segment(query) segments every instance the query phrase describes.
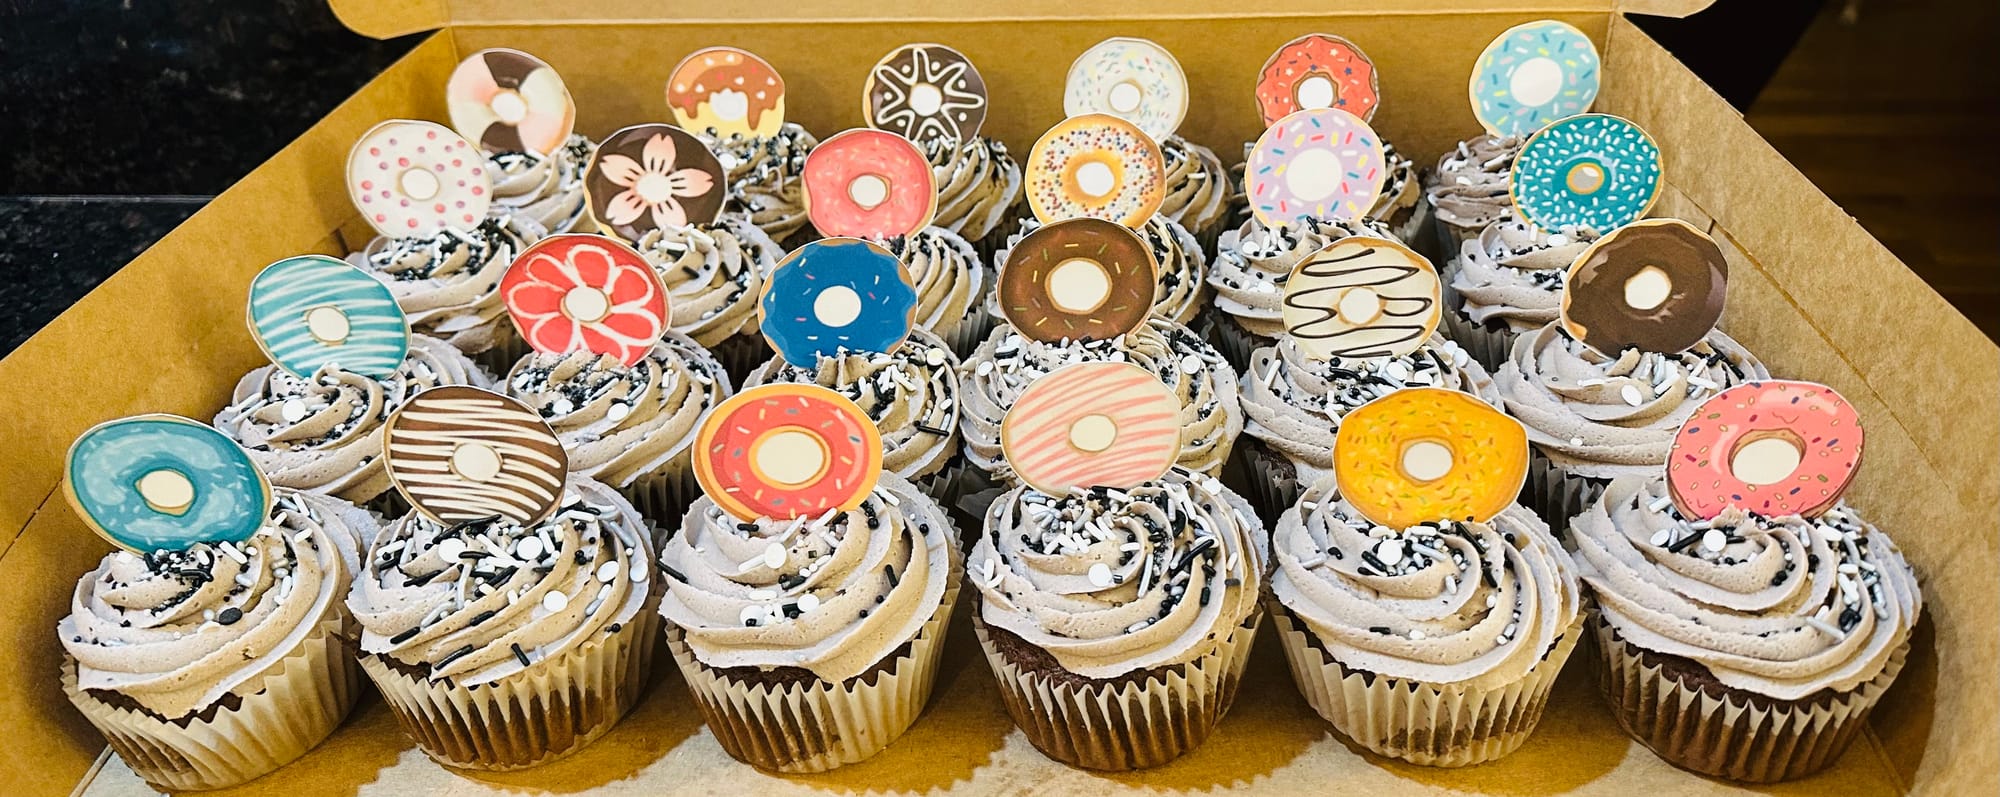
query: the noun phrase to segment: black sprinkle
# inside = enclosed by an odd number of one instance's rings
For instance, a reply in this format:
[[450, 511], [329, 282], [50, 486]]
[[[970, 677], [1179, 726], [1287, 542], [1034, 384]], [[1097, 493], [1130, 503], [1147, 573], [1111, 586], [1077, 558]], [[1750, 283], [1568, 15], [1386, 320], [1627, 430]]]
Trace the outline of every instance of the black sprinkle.
[[946, 430], [922, 424], [915, 424], [914, 427], [920, 431], [933, 435], [941, 437], [947, 437], [951, 434]]
[[518, 661], [525, 667], [530, 666], [531, 662], [519, 643], [511, 643], [511, 649]]
[[884, 569], [885, 573], [889, 580], [891, 588], [898, 587], [900, 579], [892, 565], [885, 565]]
[[662, 564], [661, 569], [670, 577], [676, 580], [685, 583], [689, 582], [686, 576], [672, 567]]
[[469, 644], [443, 657], [433, 664], [433, 669], [442, 669], [457, 659], [470, 654], [475, 650], [474, 646]]
[[400, 644], [412, 638], [419, 633], [422, 627], [414, 627], [390, 638], [391, 644]]
[[1704, 535], [1701, 533], [1691, 533], [1681, 539], [1674, 542], [1666, 547], [1670, 552], [1679, 553], [1701, 539]]
[[233, 606], [224, 609], [217, 614], [216, 621], [222, 625], [231, 625], [241, 620], [243, 613], [241, 609]]
[[1368, 629], [1372, 632], [1383, 635], [1392, 635], [1392, 631], [1389, 627], [1381, 626], [1375, 626]]

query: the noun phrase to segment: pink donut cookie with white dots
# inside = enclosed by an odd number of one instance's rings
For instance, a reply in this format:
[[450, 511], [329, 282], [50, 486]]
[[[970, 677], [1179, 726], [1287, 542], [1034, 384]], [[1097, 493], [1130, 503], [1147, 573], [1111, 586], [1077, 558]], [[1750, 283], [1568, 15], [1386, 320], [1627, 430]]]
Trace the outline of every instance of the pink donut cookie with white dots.
[[370, 225], [384, 236], [395, 238], [428, 237], [448, 229], [471, 231], [485, 218], [491, 202], [491, 178], [483, 155], [475, 146], [448, 128], [428, 121], [394, 120], [381, 123], [363, 135], [350, 152], [346, 170], [347, 191]]
[[1670, 494], [1682, 514], [1691, 519], [1713, 519], [1730, 506], [1765, 516], [1815, 516], [1836, 504], [1857, 473], [1865, 435], [1857, 411], [1839, 393], [1823, 385], [1798, 381], [1766, 380], [1743, 384], [1720, 392], [1702, 404], [1677, 433], [1670, 446], [1666, 475]]

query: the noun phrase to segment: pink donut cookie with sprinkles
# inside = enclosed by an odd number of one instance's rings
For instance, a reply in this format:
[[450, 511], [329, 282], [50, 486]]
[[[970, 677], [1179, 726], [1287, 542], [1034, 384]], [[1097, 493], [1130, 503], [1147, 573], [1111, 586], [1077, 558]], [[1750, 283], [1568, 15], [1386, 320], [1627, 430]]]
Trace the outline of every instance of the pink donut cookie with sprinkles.
[[1265, 225], [1275, 227], [1292, 224], [1304, 216], [1326, 221], [1359, 219], [1376, 203], [1385, 175], [1383, 145], [1368, 123], [1349, 112], [1332, 108], [1298, 110], [1270, 126], [1258, 139], [1246, 163], [1245, 186], [1253, 214]]
[[1107, 114], [1087, 114], [1069, 118], [1048, 130], [1030, 150], [1025, 169], [1025, 191], [1032, 211], [1041, 222], [1048, 223], [1075, 218], [1099, 218], [1134, 229], [1148, 221], [1166, 199], [1163, 155], [1154, 140], [1134, 124]]
[[802, 178], [807, 214], [814, 227], [826, 236], [882, 239], [913, 234], [928, 225], [936, 210], [935, 178], [923, 153], [908, 139], [894, 133], [872, 129], [851, 129], [824, 140], [806, 155]]
[[860, 505], [873, 489], [882, 469], [883, 447], [876, 425], [861, 408], [840, 393], [814, 385], [779, 383], [751, 387], [724, 401], [708, 416], [698, 432], [694, 455], [696, 477], [705, 494], [727, 513], [744, 521], [816, 517], [832, 509], [850, 510]]
[[370, 225], [387, 238], [429, 237], [448, 229], [470, 232], [484, 219], [491, 204], [491, 180], [483, 154], [457, 133], [436, 123], [408, 120], [390, 120], [377, 125], [362, 136], [350, 152], [346, 167], [346, 182], [349, 194]]
[[1336, 108], [1347, 111], [1365, 120], [1371, 120], [1379, 104], [1378, 78], [1372, 61], [1354, 44], [1342, 37], [1329, 34], [1313, 33], [1296, 38], [1273, 53], [1260, 71], [1255, 94], [1261, 116], [1267, 127], [1296, 111], [1306, 109]]
[[1009, 462], [1023, 482], [1046, 495], [1062, 496], [1077, 488], [1102, 487], [1126, 490], [1165, 475], [1179, 455], [1179, 404], [1171, 390], [1152, 372], [1127, 362], [1086, 362], [1063, 367], [1036, 380], [1024, 390], [1003, 418], [1001, 444]]
[[1764, 516], [1816, 516], [1837, 503], [1858, 471], [1865, 436], [1857, 411], [1839, 393], [1823, 385], [1799, 381], [1765, 380], [1725, 389], [1702, 404], [1676, 435], [1670, 446], [1666, 475], [1670, 495], [1680, 512], [1689, 519], [1713, 519], [1732, 506]]
[[657, 273], [640, 253], [604, 235], [560, 234], [537, 241], [518, 255], [501, 280], [500, 290], [509, 315], [531, 348], [546, 353], [584, 351], [611, 356], [628, 367], [644, 359], [669, 327], [669, 303]]

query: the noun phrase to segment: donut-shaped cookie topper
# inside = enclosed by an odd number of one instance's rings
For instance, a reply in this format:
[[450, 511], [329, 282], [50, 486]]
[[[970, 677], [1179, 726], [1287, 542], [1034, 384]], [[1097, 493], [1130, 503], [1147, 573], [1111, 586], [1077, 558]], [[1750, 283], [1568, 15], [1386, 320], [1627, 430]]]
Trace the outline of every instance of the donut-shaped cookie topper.
[[1473, 112], [1487, 131], [1499, 136], [1528, 135], [1558, 119], [1586, 112], [1599, 92], [1599, 57], [1594, 45], [1585, 34], [1573, 26], [1554, 20], [1542, 20], [1513, 27], [1492, 41], [1479, 56], [1472, 71], [1469, 88]]
[[472, 54], [455, 69], [447, 84], [447, 105], [453, 127], [465, 138], [492, 152], [529, 152], [545, 156], [561, 148], [573, 132], [576, 108], [562, 77], [546, 63], [530, 54], [510, 49], [487, 49]]
[[1567, 227], [1583, 227], [1605, 233], [1643, 217], [1659, 196], [1662, 179], [1661, 153], [1650, 137], [1635, 124], [1617, 117], [1601, 114], [1586, 114], [1556, 121], [1531, 136], [1513, 163], [1511, 200], [1520, 217], [1544, 230], [1557, 231]]
[[1705, 338], [1720, 319], [1725, 306], [1728, 266], [1722, 251], [1712, 238], [1682, 220], [1669, 218], [1642, 220], [1612, 231], [1591, 244], [1571, 265], [1560, 305], [1562, 323], [1570, 335], [1595, 350], [1614, 357], [1629, 347], [1648, 352], [1675, 353], [1687, 350]]
[[591, 211], [601, 229], [633, 243], [655, 230], [676, 230], [692, 225], [713, 224], [719, 217], [727, 194], [726, 175], [717, 158], [697, 137], [672, 125], [653, 123], [625, 127], [605, 139], [598, 147], [585, 174], [585, 187]]
[[1090, 47], [1073, 62], [1067, 74], [1064, 98], [1065, 115], [1107, 114], [1128, 121], [1157, 142], [1172, 134], [1182, 122], [1189, 107], [1188, 84], [1184, 70], [1170, 52], [1156, 43], [1143, 38], [1112, 37]]
[[583, 351], [612, 356], [628, 367], [644, 360], [669, 326], [670, 313], [667, 295], [654, 268], [637, 251], [611, 238], [587, 234], [560, 234], [537, 241], [518, 255], [501, 280], [500, 291], [509, 315], [527, 343], [538, 352], [555, 353]]
[[1824, 385], [1795, 381], [1769, 380], [1739, 385], [1720, 392], [1702, 404], [1677, 433], [1670, 446], [1666, 472], [1669, 494], [1684, 517], [1693, 520], [1713, 519], [1731, 506], [1765, 516], [1799, 515], [1813, 518], [1837, 503], [1858, 471], [1864, 442], [1863, 426], [1856, 410], [1839, 393]]
[[1012, 248], [999, 276], [998, 295], [1003, 315], [1024, 336], [1046, 342], [1089, 339], [1106, 340], [1128, 333], [1144, 323], [1152, 308], [1158, 267], [1151, 248], [1133, 230], [1103, 219], [1079, 218], [1046, 224], [1027, 235]]
[[327, 364], [374, 380], [388, 377], [402, 365], [409, 348], [409, 330], [406, 317], [386, 284], [342, 260], [322, 255], [307, 255], [282, 259], [265, 268], [251, 283], [246, 315], [253, 338], [275, 365], [300, 378], [310, 378]]
[[815, 385], [780, 383], [748, 388], [724, 401], [706, 418], [698, 433], [694, 454], [695, 472], [704, 493], [727, 513], [743, 521], [816, 517], [832, 509], [850, 510], [860, 506], [876, 485], [882, 468], [883, 446], [878, 430], [867, 414], [844, 395]]
[[471, 231], [484, 220], [491, 203], [491, 176], [482, 153], [458, 134], [434, 122], [395, 120], [380, 123], [362, 136], [350, 152], [345, 171], [348, 193], [369, 224], [386, 238], [428, 237], [446, 230]]
[[897, 257], [873, 242], [849, 238], [831, 238], [811, 242], [788, 254], [765, 282], [759, 300], [761, 331], [772, 346], [791, 365], [809, 366], [840, 349], [851, 351], [890, 352], [907, 338], [914, 323], [917, 298], [911, 277]]
[[66, 454], [63, 483], [65, 496], [86, 525], [113, 544], [130, 551], [183, 550], [197, 543], [236, 542], [249, 538], [266, 522], [273, 498], [271, 486], [249, 456], [233, 440], [205, 424], [173, 415], [143, 415], [101, 423], [78, 436]]
[[1415, 351], [1434, 333], [1441, 318], [1441, 281], [1434, 267], [1421, 255], [1397, 241], [1369, 236], [1354, 236], [1333, 242], [1296, 264], [1287, 279], [1281, 312], [1287, 333], [1301, 350], [1317, 359], [1398, 357]]
[[1076, 218], [1100, 218], [1134, 229], [1148, 221], [1165, 200], [1164, 159], [1155, 141], [1129, 122], [1103, 113], [1070, 117], [1045, 133], [1030, 150], [1025, 170], [1025, 190], [1032, 212], [1044, 223]]
[[1524, 483], [1529, 457], [1528, 439], [1523, 425], [1472, 395], [1441, 388], [1406, 388], [1391, 393], [1354, 409], [1340, 420], [1333, 451], [1335, 477], [1341, 496], [1372, 522], [1397, 530], [1423, 522], [1444, 520], [1486, 522], [1514, 503]]
[[1245, 189], [1254, 215], [1265, 225], [1274, 227], [1294, 224], [1303, 216], [1321, 220], [1360, 219], [1376, 203], [1385, 176], [1383, 143], [1368, 124], [1359, 117], [1338, 108], [1299, 110], [1272, 124], [1257, 140], [1246, 162]]
[[672, 72], [667, 85], [667, 102], [677, 124], [691, 131], [713, 130], [719, 138], [734, 135], [762, 138], [775, 137], [785, 122], [785, 85], [780, 75], [770, 64], [752, 53], [733, 47], [711, 47], [689, 54]]
[[535, 410], [512, 398], [470, 386], [452, 385], [432, 388], [420, 393], [392, 412], [383, 431], [386, 467], [394, 485], [419, 512], [439, 524], [450, 525], [497, 516], [527, 526], [544, 520], [561, 502], [568, 465], [566, 453], [553, 431]]
[[1274, 52], [1261, 69], [1255, 91], [1259, 112], [1267, 127], [1299, 109], [1337, 108], [1371, 121], [1380, 99], [1376, 72], [1371, 60], [1351, 41], [1337, 35], [1313, 33], [1292, 40]]
[[1000, 438], [1007, 459], [1023, 482], [1041, 493], [1062, 497], [1075, 488], [1102, 487], [1125, 490], [1164, 476], [1179, 456], [1179, 404], [1171, 390], [1151, 371], [1126, 362], [1085, 362], [1059, 368], [1029, 384], [1004, 416]]
[[884, 130], [852, 129], [835, 135], [819, 143], [806, 155], [801, 176], [809, 221], [824, 235], [879, 239], [912, 234], [930, 224], [937, 202], [935, 179], [925, 156], [910, 139]]
[[943, 44], [907, 44], [889, 53], [873, 67], [864, 86], [863, 111], [871, 127], [900, 135], [920, 144], [938, 141], [955, 143], [973, 140], [988, 115], [989, 101], [986, 84], [970, 60], [961, 53]]

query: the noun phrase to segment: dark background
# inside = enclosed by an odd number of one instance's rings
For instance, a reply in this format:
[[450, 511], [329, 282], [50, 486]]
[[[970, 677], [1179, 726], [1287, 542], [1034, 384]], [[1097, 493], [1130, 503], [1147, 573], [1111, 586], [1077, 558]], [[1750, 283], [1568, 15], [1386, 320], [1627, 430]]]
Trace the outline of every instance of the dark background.
[[[346, 31], [319, 0], [0, 0], [0, 236], [0, 354], [4, 354], [301, 132], [415, 44], [415, 36], [380, 43]], [[1720, 0], [1716, 7], [1686, 20], [1642, 19], [1637, 21], [1747, 115], [1754, 126], [1908, 263], [1992, 335], [2000, 331], [2000, 294], [1993, 233], [2000, 228], [2000, 179], [1991, 145], [2000, 129], [2000, 3], [1993, 0]]]

